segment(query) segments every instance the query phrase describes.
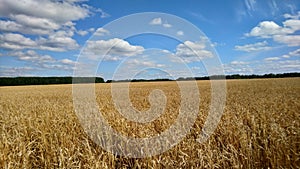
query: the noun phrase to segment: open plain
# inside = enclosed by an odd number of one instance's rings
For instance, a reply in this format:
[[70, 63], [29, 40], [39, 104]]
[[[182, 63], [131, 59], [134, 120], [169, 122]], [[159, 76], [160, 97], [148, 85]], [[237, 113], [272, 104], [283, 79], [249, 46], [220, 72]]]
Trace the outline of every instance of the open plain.
[[[0, 168], [269, 168], [300, 168], [300, 78], [283, 78], [276, 79], [226, 80], [227, 89], [226, 104], [223, 115], [216, 130], [207, 141], [201, 144], [196, 141], [208, 114], [211, 96], [210, 81], [198, 81], [200, 96], [199, 114], [190, 132], [181, 142], [162, 154], [140, 159], [120, 157], [104, 150], [92, 141], [84, 131], [74, 111], [72, 92], [72, 85], [51, 85], [29, 86], [0, 87]], [[176, 82], [137, 82], [130, 84], [130, 98], [133, 106], [140, 111], [145, 111], [150, 108], [148, 96], [152, 90], [159, 89], [164, 92], [167, 100], [165, 111], [159, 118], [149, 123], [141, 124], [129, 121], [120, 115], [114, 106], [111, 94], [111, 83], [96, 84], [96, 96], [100, 112], [114, 129], [124, 135], [132, 137], [148, 137], [156, 135], [168, 129], [176, 119], [180, 105], [180, 92]]]

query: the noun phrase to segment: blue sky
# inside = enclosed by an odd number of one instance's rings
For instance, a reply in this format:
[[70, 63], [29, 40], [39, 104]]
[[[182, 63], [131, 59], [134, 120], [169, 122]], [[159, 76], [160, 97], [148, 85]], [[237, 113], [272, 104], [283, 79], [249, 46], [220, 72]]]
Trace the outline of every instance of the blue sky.
[[[226, 74], [260, 74], [271, 73], [300, 72], [300, 1], [294, 0], [268, 0], [264, 1], [252, 0], [230, 0], [226, 1], [216, 0], [199, 1], [193, 0], [182, 1], [174, 0], [155, 1], [143, 0], [113, 0], [109, 1], [99, 0], [87, 1], [81, 0], [0, 0], [0, 76], [72, 76], [76, 66], [85, 69], [92, 68], [83, 75], [99, 75], [106, 79], [117, 78], [121, 79], [133, 77], [138, 78], [175, 78], [183, 76], [202, 76], [215, 73], [209, 71], [207, 66], [213, 67], [214, 59], [219, 58], [220, 62], [218, 66]], [[109, 29], [109, 24], [124, 16], [144, 12], [157, 12], [169, 14], [176, 16], [195, 26], [205, 34], [199, 36], [186, 28], [184, 24], [178, 24], [177, 19], [161, 15], [151, 15], [135, 22], [122, 22], [114, 31]], [[174, 37], [145, 33], [121, 39], [116, 32], [135, 30], [134, 26], [146, 30], [149, 28], [159, 32], [172, 33]], [[93, 57], [89, 55], [104, 55], [104, 50], [113, 47], [104, 57]], [[77, 62], [78, 56], [90, 58]], [[192, 49], [195, 54], [190, 54]]]

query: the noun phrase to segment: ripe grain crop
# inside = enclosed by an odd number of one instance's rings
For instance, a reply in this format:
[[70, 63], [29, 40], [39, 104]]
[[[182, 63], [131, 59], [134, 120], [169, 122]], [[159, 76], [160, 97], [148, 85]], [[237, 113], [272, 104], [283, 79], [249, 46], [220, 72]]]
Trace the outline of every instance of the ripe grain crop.
[[[75, 113], [72, 98], [72, 85], [19, 86], [13, 87], [0, 87], [0, 168], [269, 168], [300, 168], [300, 78], [286, 78], [282, 79], [234, 80], [227, 80], [227, 94], [225, 110], [218, 127], [208, 141], [201, 144], [196, 142], [208, 113], [210, 102], [210, 81], [197, 81], [201, 97], [198, 117], [189, 134], [178, 144], [171, 149], [159, 155], [139, 159], [120, 157], [104, 150], [92, 141], [83, 130]], [[150, 108], [148, 97], [152, 89], [160, 89], [165, 93], [167, 100], [165, 111], [158, 119], [150, 123], [140, 124], [129, 121], [120, 115], [114, 106], [111, 94], [111, 84], [96, 84], [96, 93], [99, 109], [105, 118], [114, 129], [124, 135], [134, 137], [149, 137], [165, 131], [173, 123], [177, 116], [180, 104], [180, 94], [179, 89], [175, 82], [140, 82], [130, 84], [130, 97], [132, 104], [137, 110], [144, 111]]]

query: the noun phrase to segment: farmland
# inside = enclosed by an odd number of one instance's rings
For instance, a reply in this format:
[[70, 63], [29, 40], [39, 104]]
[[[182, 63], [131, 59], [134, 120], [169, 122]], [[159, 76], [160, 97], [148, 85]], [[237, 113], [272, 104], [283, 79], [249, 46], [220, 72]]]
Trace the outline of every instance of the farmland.
[[[0, 168], [181, 168], [283, 168], [300, 168], [300, 78], [282, 78], [275, 79], [227, 80], [227, 89], [226, 104], [223, 115], [216, 130], [206, 142], [200, 144], [196, 141], [208, 114], [211, 96], [210, 81], [198, 81], [200, 96], [199, 114], [189, 134], [178, 144], [164, 153], [150, 157], [137, 159], [117, 156], [104, 150], [92, 141], [82, 128], [74, 110], [72, 94], [72, 85], [52, 85], [28, 86], [0, 87]], [[124, 135], [134, 137], [148, 137], [156, 135], [168, 129], [176, 119], [180, 105], [180, 92], [176, 82], [138, 82], [130, 84], [130, 97], [132, 104], [137, 110], [145, 111], [151, 107], [147, 97], [153, 89], [159, 89], [163, 91], [167, 99], [165, 111], [159, 118], [150, 123], [141, 124], [129, 121], [119, 114], [113, 103], [111, 93], [111, 84], [96, 84], [96, 97], [100, 111], [108, 122], [115, 130]]]

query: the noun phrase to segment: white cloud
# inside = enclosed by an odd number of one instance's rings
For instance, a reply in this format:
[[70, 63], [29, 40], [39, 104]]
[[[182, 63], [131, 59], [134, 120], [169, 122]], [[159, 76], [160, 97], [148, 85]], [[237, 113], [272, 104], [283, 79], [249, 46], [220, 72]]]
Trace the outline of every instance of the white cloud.
[[20, 24], [27, 27], [39, 29], [46, 30], [55, 30], [60, 28], [60, 24], [53, 21], [47, 18], [41, 18], [33, 16], [29, 16], [21, 14], [17, 14], [19, 15], [11, 15], [10, 18]]
[[285, 58], [286, 58], [286, 59], [291, 57], [288, 55], [283, 55], [280, 57]]
[[0, 47], [8, 49], [20, 49], [31, 48], [35, 48], [37, 45], [37, 43], [29, 38], [22, 36], [24, 35], [12, 33], [8, 33], [6, 34], [0, 34]]
[[76, 32], [78, 33], [76, 34], [82, 35], [80, 36], [84, 36], [88, 34], [89, 32], [88, 31], [80, 30]]
[[172, 25], [167, 23], [165, 23], [164, 22], [163, 27], [168, 28], [172, 27]]
[[271, 38], [276, 42], [285, 44], [289, 46], [300, 46], [300, 36], [295, 34], [296, 32], [300, 31], [300, 21], [299, 19], [300, 13], [299, 11], [297, 15], [284, 14], [284, 18], [290, 18], [288, 19], [282, 23], [283, 27], [277, 24], [273, 21], [263, 21], [258, 24], [258, 26], [254, 27], [250, 32], [245, 34], [247, 36], [251, 36], [263, 38]]
[[185, 41], [183, 44], [179, 44], [176, 48], [176, 52], [175, 55], [182, 58], [183, 59], [187, 62], [191, 62], [198, 61], [202, 59], [214, 57], [213, 56], [212, 52], [207, 50], [206, 49], [205, 43], [200, 41], [198, 42]]
[[284, 43], [288, 45], [289, 46], [300, 46], [300, 35], [276, 35], [272, 38], [277, 42]]
[[37, 69], [27, 66], [25, 67], [14, 67], [0, 66], [0, 76], [4, 77], [8, 77], [25, 76], [30, 76], [34, 75], [32, 73], [37, 71]]
[[287, 20], [284, 22], [283, 23], [284, 27], [291, 29], [291, 32], [294, 32], [300, 30], [300, 20], [292, 19], [291, 20]]
[[245, 66], [235, 65], [230, 64], [222, 66], [224, 67], [225, 74], [253, 74], [254, 71], [252, 67], [250, 66]]
[[35, 0], [0, 0], [0, 17], [7, 19], [1, 23], [0, 30], [10, 32], [17, 32], [25, 34], [44, 35], [50, 35], [53, 31], [58, 30], [64, 27], [66, 23], [71, 22], [88, 17], [96, 10], [87, 5], [78, 5], [77, 1], [63, 1]]
[[[74, 21], [91, 16], [93, 13], [98, 12], [102, 15], [108, 15], [100, 9], [96, 9], [86, 4], [82, 3], [82, 0], [68, 0], [62, 1], [56, 0], [52, 1], [48, 0], [0, 0], [0, 16], [3, 20], [0, 20], [0, 30], [2, 32], [2, 40], [0, 43], [1, 47], [9, 49], [38, 49], [56, 51], [63, 51], [77, 49], [79, 46], [76, 41], [72, 37], [75, 32], [83, 36], [89, 32], [82, 30], [76, 30]], [[18, 39], [22, 36], [25, 42], [18, 42], [11, 39], [5, 38], [10, 32], [19, 36]], [[35, 44], [21, 46], [21, 44], [30, 41]], [[29, 39], [35, 36], [36, 40]], [[27, 34], [34, 35], [29, 38]]]
[[228, 74], [250, 74], [248, 73], [252, 74], [253, 72], [253, 70], [250, 65], [251, 64], [250, 62], [240, 61], [235, 60], [227, 64], [225, 64], [223, 65], [224, 71]]
[[128, 60], [130, 61], [126, 62], [126, 65], [130, 67], [138, 67], [140, 66], [150, 68], [148, 67], [156, 68], [160, 68], [166, 66], [163, 64], [159, 64], [155, 63], [152, 61], [148, 61], [136, 59], [132, 59], [134, 60]]
[[53, 34], [49, 35], [50, 36], [46, 39], [47, 38], [41, 38], [37, 41], [39, 45], [38, 49], [39, 48], [45, 50], [56, 51], [60, 51], [73, 50], [79, 48], [79, 46], [75, 40], [70, 37], [74, 34], [71, 32], [62, 31], [58, 31]]
[[284, 34], [293, 33], [293, 31], [292, 30], [287, 28], [283, 28], [275, 23], [276, 22], [270, 21], [262, 21], [264, 22], [260, 22], [258, 26], [254, 27], [250, 32], [251, 33], [247, 33], [246, 36], [256, 36], [264, 38], [269, 38], [273, 35], [280, 35]]
[[0, 34], [0, 47], [13, 50], [28, 49], [38, 49], [54, 51], [63, 51], [77, 49], [79, 46], [75, 40], [70, 37], [74, 34], [71, 32], [62, 31], [58, 31], [51, 35], [50, 34], [48, 38], [42, 38], [35, 40], [33, 40], [22, 35], [21, 34], [11, 33]]
[[18, 60], [23, 61], [28, 63], [33, 66], [35, 70], [39, 69], [40, 70], [50, 69], [69, 70], [73, 70], [74, 66], [76, 62], [69, 59], [66, 59], [58, 60], [49, 55], [41, 55], [35, 51], [33, 50], [28, 50], [26, 51], [14, 51], [10, 52], [7, 54], [8, 56], [17, 57]]
[[267, 60], [263, 61], [255, 61], [247, 62], [247, 64], [224, 64], [224, 69], [226, 74], [259, 74], [274, 73], [278, 73], [295, 72], [300, 71], [300, 60], [281, 60], [280, 58], [274, 57], [274, 59]]
[[91, 53], [95, 55], [96, 57], [100, 57], [107, 54], [106, 58], [104, 59], [109, 60], [119, 60], [121, 56], [122, 57], [134, 56], [143, 53], [144, 49], [142, 46], [135, 46], [130, 44], [126, 41], [121, 39], [116, 38], [112, 39], [106, 40], [88, 41], [87, 44], [86, 48], [84, 52]]
[[300, 56], [300, 49], [297, 49], [281, 56], [283, 58], [287, 59], [288, 58]]
[[279, 57], [269, 57], [264, 59], [266, 61], [276, 61], [282, 59]]
[[300, 49], [297, 49], [291, 52], [289, 52], [289, 55], [292, 56], [300, 56]]
[[248, 64], [248, 62], [240, 61], [233, 61], [229, 63], [232, 65], [244, 65]]
[[153, 18], [155, 19], [151, 20], [149, 24], [152, 25], [161, 25], [162, 23], [162, 19], [160, 18]]
[[13, 56], [18, 57], [19, 60], [32, 62], [36, 63], [55, 62], [55, 59], [48, 55], [40, 55], [36, 52], [33, 50], [27, 50], [26, 52], [18, 51], [14, 52], [10, 52], [9, 55], [9, 56]]
[[286, 18], [289, 19], [299, 19], [300, 17], [300, 11], [298, 11], [296, 15], [286, 14], [282, 15]]
[[102, 10], [103, 9], [96, 9], [97, 12], [100, 12], [101, 16], [100, 14], [100, 18], [105, 18], [110, 17], [110, 15]]
[[300, 62], [298, 61], [293, 61], [287, 60], [285, 61], [279, 62], [278, 64], [279, 68], [287, 70], [294, 72], [298, 72], [300, 71], [299, 67], [300, 69]]
[[280, 71], [283, 72], [299, 72], [300, 70], [300, 60], [285, 60], [283, 61], [278, 61], [278, 63], [274, 63], [273, 68], [275, 68]]
[[184, 34], [184, 32], [182, 31], [177, 31], [176, 35], [177, 34], [179, 36], [183, 36]]
[[271, 49], [271, 48], [266, 41], [262, 41], [264, 42], [259, 42], [252, 44], [248, 44], [240, 46], [238, 45], [235, 46], [235, 50], [250, 52], [260, 51], [263, 50], [267, 50]]
[[[11, 56], [15, 56], [18, 60], [26, 62], [34, 66], [34, 70], [51, 69], [71, 70], [74, 63], [72, 60], [67, 59], [57, 60], [48, 55], [40, 55], [36, 50], [47, 50], [60, 52], [69, 50], [78, 49], [79, 45], [73, 37], [75, 32], [82, 36], [85, 35], [89, 32], [94, 32], [94, 29], [76, 31], [76, 21], [90, 16], [99, 13], [101, 18], [110, 16], [102, 10], [90, 6], [84, 3], [87, 0], [0, 0], [0, 48], [13, 50], [7, 53]], [[25, 49], [28, 51], [21, 51]]]
[[94, 32], [95, 30], [95, 28], [89, 28], [88, 31], [90, 32]]
[[69, 65], [75, 65], [76, 62], [69, 59], [63, 59], [59, 61], [61, 62], [61, 63]]
[[170, 28], [173, 26], [166, 21], [163, 22], [162, 18], [159, 17], [157, 18], [152, 19], [149, 23], [151, 25], [161, 25], [166, 28]]
[[94, 35], [97, 36], [103, 36], [108, 35], [111, 33], [109, 31], [103, 28], [99, 28], [95, 31]]
[[82, 19], [88, 16], [90, 13], [89, 9], [85, 6], [81, 6], [74, 3], [63, 2], [43, 0], [1, 0], [0, 5], [0, 16], [9, 18], [14, 19], [14, 15], [20, 15], [33, 16], [36, 18], [42, 18], [51, 20], [57, 23], [63, 24], [63, 23], [74, 20]]
[[21, 30], [22, 27], [23, 29], [23, 26], [13, 21], [8, 21], [0, 20], [0, 30], [3, 31], [7, 32], [10, 31], [15, 32]]
[[50, 34], [52, 30], [48, 29], [42, 29], [30, 27], [25, 27], [27, 26], [18, 23], [14, 21], [7, 20], [7, 21], [0, 20], [0, 31], [7, 32], [19, 32], [25, 34], [32, 34], [45, 35]]
[[71, 3], [84, 2], [88, 0], [64, 0], [66, 2]]

